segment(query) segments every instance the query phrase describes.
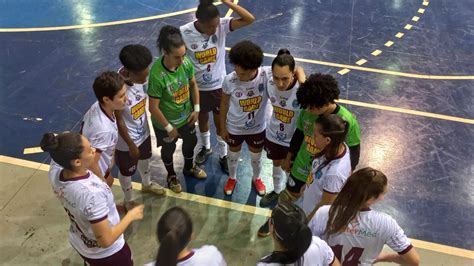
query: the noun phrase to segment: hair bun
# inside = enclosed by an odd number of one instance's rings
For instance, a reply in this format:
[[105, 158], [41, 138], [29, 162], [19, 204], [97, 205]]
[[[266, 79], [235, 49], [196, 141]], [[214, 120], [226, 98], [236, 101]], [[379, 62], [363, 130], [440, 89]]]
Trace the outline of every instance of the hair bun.
[[42, 150], [48, 152], [57, 149], [59, 144], [58, 139], [53, 133], [45, 133], [42, 138], [41, 143], [40, 145]]
[[279, 50], [277, 55], [279, 56], [283, 54], [286, 54], [291, 55], [290, 51], [288, 49], [284, 48], [283, 48]]
[[199, 1], [200, 5], [206, 6], [211, 5], [212, 5], [214, 1], [212, 0], [201, 0]]

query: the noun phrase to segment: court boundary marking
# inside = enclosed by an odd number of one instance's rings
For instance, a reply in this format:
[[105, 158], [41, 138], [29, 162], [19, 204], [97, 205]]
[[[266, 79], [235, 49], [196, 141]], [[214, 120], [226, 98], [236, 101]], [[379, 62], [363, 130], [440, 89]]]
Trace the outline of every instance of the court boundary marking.
[[[237, 203], [200, 195], [184, 192], [178, 193], [174, 193], [168, 189], [167, 189], [166, 197], [171, 197], [218, 207], [226, 208], [237, 211], [260, 215], [268, 217], [270, 216], [270, 210], [254, 206]], [[440, 253], [465, 258], [470, 259], [474, 259], [474, 251], [426, 241], [414, 239], [410, 238], [410, 239], [415, 247]], [[49, 172], [49, 165], [32, 161], [12, 157], [8, 156], [0, 155], [0, 163], [4, 163], [27, 168]], [[141, 189], [141, 184], [136, 182], [132, 182], [133, 189], [137, 190]], [[120, 186], [118, 179], [114, 179], [114, 185]]]

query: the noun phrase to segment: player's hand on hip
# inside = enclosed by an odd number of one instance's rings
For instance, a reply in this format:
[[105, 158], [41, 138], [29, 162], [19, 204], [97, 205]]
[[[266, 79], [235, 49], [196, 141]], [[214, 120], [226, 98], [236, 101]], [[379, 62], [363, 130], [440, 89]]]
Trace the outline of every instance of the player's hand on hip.
[[143, 216], [144, 206], [145, 205], [141, 204], [136, 206], [135, 207], [128, 211], [127, 215], [131, 215], [130, 216], [133, 222], [135, 220], [139, 220], [143, 219]]
[[194, 125], [194, 123], [198, 120], [199, 112], [192, 112], [188, 119], [188, 121], [187, 119], [189, 125]]
[[222, 126], [221, 130], [220, 135], [223, 140], [227, 142], [230, 142], [230, 137], [228, 132], [225, 126]]
[[129, 147], [129, 153], [132, 159], [139, 159], [140, 157], [140, 153], [139, 149], [136, 145], [132, 145], [132, 147]]

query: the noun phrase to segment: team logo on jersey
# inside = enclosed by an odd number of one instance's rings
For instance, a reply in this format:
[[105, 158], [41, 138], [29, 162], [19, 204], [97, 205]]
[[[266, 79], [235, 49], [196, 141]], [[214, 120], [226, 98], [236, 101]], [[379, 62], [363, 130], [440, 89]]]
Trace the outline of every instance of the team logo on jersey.
[[210, 73], [204, 73], [203, 75], [203, 79], [205, 82], [209, 82], [212, 81], [212, 74]]
[[138, 101], [141, 99], [141, 95], [137, 95], [139, 94], [135, 95], [135, 100]]
[[275, 97], [271, 96], [273, 97], [270, 97], [270, 99], [271, 103], [275, 103], [276, 101]]
[[256, 122], [253, 118], [252, 120], [248, 121], [245, 122], [245, 129], [250, 129], [254, 127]]
[[258, 90], [261, 94], [264, 90], [264, 85], [263, 84], [259, 84], [258, 86]]
[[234, 95], [238, 98], [242, 97], [243, 95], [243, 93], [239, 91], [237, 91], [237, 93], [236, 91]]
[[280, 106], [285, 107], [286, 107], [286, 101], [285, 100], [281, 100], [280, 102]]
[[217, 41], [217, 36], [215, 35], [213, 35], [211, 39], [212, 43], [216, 43]]
[[207, 42], [203, 43], [202, 48], [202, 49], [206, 49], [208, 45], [208, 44]]
[[319, 151], [320, 150], [316, 147], [314, 139], [312, 136], [305, 135], [304, 140], [306, 144], [306, 150], [311, 156], [316, 155]]
[[134, 120], [138, 120], [145, 112], [146, 104], [146, 100], [144, 99], [138, 103], [131, 108], [130, 111], [132, 116]]
[[256, 110], [260, 107], [260, 103], [262, 102], [262, 96], [256, 96], [256, 97], [245, 99], [239, 100], [239, 104], [242, 108], [243, 112], [250, 112]]
[[286, 140], [287, 134], [283, 132], [279, 131], [277, 131], [276, 134], [276, 139], [281, 142], [284, 142]]
[[[199, 64], [206, 64], [216, 62], [217, 51], [217, 47], [213, 47], [203, 51], [198, 51], [194, 53], [194, 57], [198, 60]], [[206, 46], [207, 48], [207, 44], [206, 42]], [[202, 48], [205, 49], [205, 47]]]
[[192, 49], [194, 50], [198, 48], [198, 45], [196, 44], [191, 44], [191, 49]]
[[190, 96], [189, 87], [187, 83], [186, 85], [185, 85], [175, 92], [173, 92], [173, 94], [174, 100], [176, 104], [182, 104], [188, 100]]
[[292, 119], [295, 115], [295, 111], [286, 109], [276, 106], [273, 107], [273, 112], [276, 119], [286, 124], [290, 124], [292, 120]]
[[294, 99], [292, 103], [292, 107], [295, 108], [299, 107], [299, 104], [297, 99]]
[[251, 97], [255, 95], [255, 93], [251, 90], [247, 92], [247, 97]]

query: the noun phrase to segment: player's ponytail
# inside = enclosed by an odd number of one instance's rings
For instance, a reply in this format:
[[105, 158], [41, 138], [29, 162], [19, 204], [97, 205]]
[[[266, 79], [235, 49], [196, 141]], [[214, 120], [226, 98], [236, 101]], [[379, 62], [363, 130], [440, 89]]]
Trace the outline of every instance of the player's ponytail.
[[205, 23], [212, 20], [213, 19], [220, 16], [218, 8], [213, 4], [213, 0], [199, 0], [200, 3], [197, 8], [196, 13], [196, 17], [199, 21], [200, 22]]
[[52, 133], [45, 133], [42, 138], [40, 145], [41, 149], [49, 153], [53, 160], [64, 168], [72, 171], [71, 161], [80, 158], [84, 148], [82, 144], [81, 136], [79, 133], [71, 132], [65, 132], [60, 134], [56, 135]]
[[303, 256], [311, 244], [312, 238], [311, 230], [308, 228], [306, 215], [302, 209], [292, 203], [286, 202], [280, 202], [272, 212], [271, 221], [273, 228], [273, 236], [274, 240], [279, 242], [287, 251], [276, 251], [261, 260], [261, 262], [268, 263], [303, 265]]
[[348, 178], [345, 184], [330, 208], [328, 221], [326, 226], [325, 233], [328, 236], [339, 233], [344, 231], [352, 220], [355, 219], [358, 213], [366, 204], [368, 200], [372, 198], [376, 199], [385, 191], [387, 184], [387, 177], [382, 172], [369, 167], [366, 167], [355, 172]]
[[184, 42], [181, 33], [179, 29], [175, 27], [170, 25], [165, 25], [167, 26], [162, 27], [159, 33], [159, 35], [157, 41], [157, 47], [161, 54], [164, 51], [169, 53], [174, 48], [178, 48], [184, 45]]
[[328, 162], [336, 158], [340, 145], [344, 144], [349, 127], [349, 123], [338, 115], [334, 114], [327, 115], [321, 116], [316, 120], [316, 124], [320, 124], [320, 134], [331, 139], [330, 143], [321, 151], [315, 156], [318, 157], [324, 155]]
[[190, 242], [193, 229], [192, 221], [188, 213], [183, 209], [179, 207], [173, 207], [165, 212], [158, 222], [157, 229], [157, 235], [160, 245], [156, 259], [156, 265], [171, 266], [177, 265], [178, 255]]
[[284, 48], [279, 50], [277, 55], [272, 62], [272, 70], [276, 64], [277, 65], [281, 67], [286, 66], [288, 66], [291, 72], [294, 72], [295, 68], [295, 61], [293, 57], [288, 49], [286, 49]]

